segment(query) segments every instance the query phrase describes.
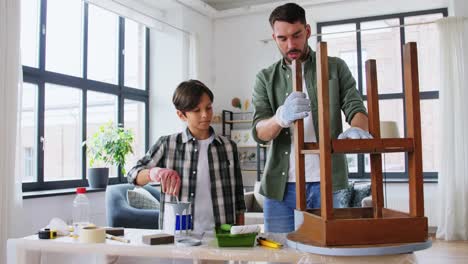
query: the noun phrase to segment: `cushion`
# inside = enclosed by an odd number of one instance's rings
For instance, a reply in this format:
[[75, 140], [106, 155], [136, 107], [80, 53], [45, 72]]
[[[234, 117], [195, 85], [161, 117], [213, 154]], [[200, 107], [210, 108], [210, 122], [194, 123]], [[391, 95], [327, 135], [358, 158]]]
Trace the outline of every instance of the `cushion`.
[[364, 198], [370, 196], [371, 194], [371, 185], [369, 184], [355, 184], [354, 187], [353, 198], [350, 207], [361, 207], [362, 203], [361, 202]]
[[256, 203], [256, 204], [259, 208], [258, 207], [258, 211], [263, 211], [264, 197], [264, 196], [259, 193], [260, 188], [261, 184], [261, 182], [256, 182], [254, 186], [254, 195]]
[[255, 225], [264, 224], [264, 216], [263, 212], [248, 212], [246, 213], [245, 214], [245, 225]]
[[132, 190], [127, 190], [127, 199], [130, 206], [140, 209], [158, 209], [160, 208], [160, 204], [158, 200], [148, 191], [145, 189], [141, 187], [136, 187]]
[[334, 193], [335, 198], [336, 197], [335, 201], [338, 201], [338, 205], [333, 204], [335, 208], [346, 208], [351, 207], [351, 203], [353, 196], [354, 182], [349, 182], [348, 187], [344, 189], [338, 191]]
[[364, 208], [365, 207], [373, 207], [372, 201], [372, 197], [370, 196], [365, 197], [361, 202], [361, 206]]

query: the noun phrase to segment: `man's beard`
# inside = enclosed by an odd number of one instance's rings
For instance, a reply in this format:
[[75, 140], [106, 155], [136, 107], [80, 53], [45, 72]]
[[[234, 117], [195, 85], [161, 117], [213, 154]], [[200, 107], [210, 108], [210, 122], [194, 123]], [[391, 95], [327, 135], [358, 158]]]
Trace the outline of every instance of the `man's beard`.
[[282, 54], [284, 59], [285, 59], [288, 64], [290, 64], [292, 61], [288, 56], [289, 53], [293, 53], [294, 52], [299, 53], [301, 54], [299, 58], [295, 59], [297, 60], [304, 61], [307, 56], [309, 52], [309, 49], [307, 41], [304, 46], [303, 50], [296, 49], [292, 49], [288, 51], [284, 54], [284, 53]]

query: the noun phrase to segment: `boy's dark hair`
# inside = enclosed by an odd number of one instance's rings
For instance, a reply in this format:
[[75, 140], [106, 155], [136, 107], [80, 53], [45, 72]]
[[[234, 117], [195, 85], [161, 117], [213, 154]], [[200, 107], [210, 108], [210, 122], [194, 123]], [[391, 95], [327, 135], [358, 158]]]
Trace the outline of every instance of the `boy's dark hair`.
[[269, 21], [272, 28], [274, 24], [277, 21], [282, 21], [287, 22], [292, 24], [298, 22], [298, 21], [306, 26], [307, 22], [306, 24], [305, 10], [300, 6], [294, 3], [286, 3], [286, 4], [276, 7], [272, 12], [269, 18]]
[[213, 103], [214, 98], [213, 94], [207, 86], [201, 82], [197, 80], [189, 80], [183, 82], [179, 84], [174, 93], [172, 101], [176, 109], [184, 113], [191, 110], [195, 109], [200, 102], [201, 98], [203, 94], [207, 94]]

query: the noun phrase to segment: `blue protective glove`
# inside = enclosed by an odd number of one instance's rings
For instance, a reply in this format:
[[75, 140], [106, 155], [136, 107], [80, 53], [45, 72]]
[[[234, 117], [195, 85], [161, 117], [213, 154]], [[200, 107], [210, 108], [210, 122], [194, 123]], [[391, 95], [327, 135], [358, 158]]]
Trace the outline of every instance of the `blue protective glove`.
[[371, 134], [364, 130], [360, 128], [356, 127], [351, 127], [345, 131], [338, 136], [338, 139], [347, 139], [345, 138], [352, 139], [371, 139], [373, 138]]
[[286, 99], [283, 105], [278, 108], [276, 112], [275, 117], [281, 127], [289, 127], [295, 120], [302, 119], [308, 116], [311, 110], [310, 103], [309, 99], [306, 98], [306, 94], [302, 92], [292, 92]]

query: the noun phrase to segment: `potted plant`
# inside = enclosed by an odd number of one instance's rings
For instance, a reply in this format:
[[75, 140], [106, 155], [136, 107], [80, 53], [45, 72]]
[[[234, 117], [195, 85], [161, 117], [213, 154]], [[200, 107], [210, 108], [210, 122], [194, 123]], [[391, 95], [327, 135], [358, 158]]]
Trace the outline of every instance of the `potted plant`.
[[107, 184], [108, 184], [109, 170], [108, 166], [113, 165], [121, 166], [122, 173], [125, 174], [125, 159], [128, 154], [133, 152], [132, 143], [134, 139], [133, 131], [123, 128], [119, 123], [119, 126], [115, 126], [112, 121], [102, 125], [101, 125], [96, 133], [94, 133], [92, 137], [89, 138], [82, 144], [87, 146], [87, 155], [89, 162], [88, 176], [89, 186], [93, 188], [106, 188]]

